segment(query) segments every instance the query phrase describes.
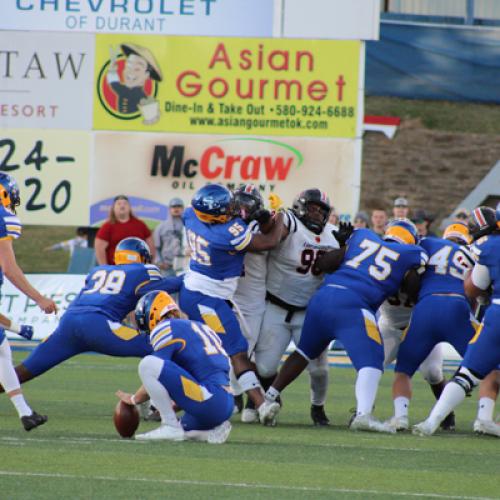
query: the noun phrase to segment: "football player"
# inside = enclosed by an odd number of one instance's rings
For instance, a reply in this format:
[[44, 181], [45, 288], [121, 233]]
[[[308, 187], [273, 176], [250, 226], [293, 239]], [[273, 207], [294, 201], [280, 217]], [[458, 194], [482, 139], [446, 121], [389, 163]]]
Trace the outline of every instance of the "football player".
[[[194, 439], [216, 444], [225, 442], [231, 430], [231, 425], [228, 420], [233, 413], [234, 401], [229, 384], [229, 359], [222, 346], [220, 338], [205, 323], [181, 319], [178, 306], [166, 292], [158, 291], [148, 293], [140, 299], [136, 307], [135, 317], [140, 332], [148, 336], [154, 352], [142, 359], [139, 365], [139, 375], [144, 385], [133, 395], [118, 391], [117, 396], [127, 404], [137, 404], [145, 402], [150, 397], [155, 407], [159, 410], [162, 422], [159, 428], [136, 436], [136, 440], [165, 440], [180, 441], [186, 439]], [[173, 409], [173, 401], [186, 412], [179, 422]]]
[[[265, 284], [267, 268], [267, 250], [258, 252], [247, 252], [244, 258], [242, 275], [239, 279], [233, 300], [240, 314], [238, 316], [243, 333], [248, 343], [248, 358], [252, 357], [260, 330], [265, 307]], [[253, 233], [260, 233], [260, 227], [254, 216], [264, 209], [264, 201], [260, 192], [254, 184], [246, 184], [234, 191], [236, 211]], [[232, 377], [231, 383], [237, 404], [242, 412], [241, 419], [244, 423], [253, 422], [256, 411], [252, 400], [248, 398], [245, 409], [243, 408], [242, 391], [237, 382]]]
[[433, 408], [427, 419], [413, 427], [413, 434], [424, 436], [432, 435], [438, 428], [442, 420], [470, 394], [474, 387], [492, 371], [498, 369], [500, 364], [500, 290], [499, 286], [500, 278], [500, 213], [488, 207], [478, 207], [471, 213], [471, 234], [476, 241], [472, 249], [477, 259], [471, 273], [466, 277], [464, 285], [466, 295], [473, 300], [487, 293], [491, 286], [491, 303], [486, 311], [480, 326], [468, 346], [461, 364], [451, 381], [447, 384], [440, 398]]
[[286, 361], [266, 395], [266, 404], [276, 400], [282, 390], [302, 372], [311, 359], [317, 358], [333, 339], [340, 339], [358, 373], [355, 387], [357, 405], [356, 414], [350, 425], [350, 429], [394, 433], [394, 428], [377, 420], [371, 414], [383, 368], [384, 354], [382, 340], [376, 323], [375, 314], [381, 303], [399, 289], [404, 278], [409, 279], [413, 270], [422, 268], [427, 260], [427, 254], [416, 244], [417, 232], [413, 223], [406, 219], [390, 221], [383, 239], [367, 228], [354, 230], [345, 247], [322, 256], [317, 265], [320, 269], [330, 273], [325, 276], [324, 284], [313, 296], [308, 306], [300, 341], [296, 350]]
[[[265, 390], [270, 386], [276, 376], [281, 359], [291, 341], [298, 345], [308, 302], [323, 280], [323, 274], [315, 266], [316, 259], [327, 252], [339, 248], [339, 243], [333, 233], [338, 228], [328, 222], [331, 206], [327, 195], [318, 189], [307, 189], [299, 194], [294, 201], [292, 209], [285, 212], [285, 226], [280, 244], [269, 252], [267, 276], [265, 285], [267, 292], [266, 306], [261, 329], [255, 350], [255, 362]], [[310, 412], [314, 425], [324, 426], [330, 424], [324, 410], [327, 392], [329, 370], [327, 348], [316, 357], [312, 359], [308, 366], [311, 384], [311, 407]]]
[[[463, 356], [469, 341], [474, 335], [477, 324], [468, 301], [465, 296], [463, 285], [465, 277], [474, 265], [474, 260], [467, 247], [471, 240], [467, 226], [455, 223], [446, 228], [442, 238], [425, 238], [420, 241], [420, 245], [429, 255], [426, 269], [421, 278], [418, 300], [413, 310], [410, 323], [398, 352], [393, 387], [394, 415], [390, 421], [396, 430], [409, 430], [409, 420], [408, 415], [411, 396], [411, 378], [420, 365], [440, 342], [448, 342]], [[441, 393], [446, 383], [441, 381]]]
[[[243, 335], [231, 302], [243, 269], [243, 259], [247, 251], [266, 251], [277, 245], [280, 239], [283, 225], [281, 213], [273, 218], [267, 209], [253, 215], [260, 224], [261, 233], [253, 233], [246, 223], [236, 215], [234, 196], [225, 186], [210, 183], [196, 192], [192, 200], [192, 206], [186, 209], [184, 218], [188, 241], [191, 251], [190, 267], [185, 275], [179, 298], [179, 305], [190, 319], [204, 322], [220, 336], [225, 350], [231, 358], [231, 364], [240, 387], [251, 398], [258, 410], [264, 401], [264, 394], [248, 357], [248, 343]], [[274, 413], [279, 404], [267, 410]]]
[[[21, 269], [17, 264], [12, 242], [21, 235], [21, 223], [16, 214], [16, 207], [20, 205], [20, 193], [16, 181], [9, 175], [0, 172], [0, 287], [4, 275], [22, 292], [34, 301], [47, 314], [58, 312], [54, 301], [42, 295], [29, 283]], [[28, 431], [47, 422], [47, 417], [32, 410], [26, 401], [21, 390], [19, 380], [12, 363], [12, 356], [10, 346], [6, 337], [4, 328], [0, 326], [0, 382], [15, 408], [18, 414], [24, 429]], [[31, 338], [32, 332], [25, 331], [25, 338]]]
[[53, 367], [78, 354], [91, 351], [118, 357], [143, 357], [153, 352], [149, 342], [134, 329], [124, 325], [122, 321], [134, 309], [138, 299], [144, 294], [153, 290], [163, 290], [174, 292], [179, 289], [181, 278], [162, 278], [159, 269], [151, 263], [151, 256], [148, 245], [140, 238], [130, 237], [123, 240], [117, 245], [114, 256], [117, 264], [96, 266], [86, 278], [85, 285], [63, 315], [56, 330], [43, 342], [39, 344], [27, 358], [15, 368], [20, 381], [24, 382], [40, 375]]

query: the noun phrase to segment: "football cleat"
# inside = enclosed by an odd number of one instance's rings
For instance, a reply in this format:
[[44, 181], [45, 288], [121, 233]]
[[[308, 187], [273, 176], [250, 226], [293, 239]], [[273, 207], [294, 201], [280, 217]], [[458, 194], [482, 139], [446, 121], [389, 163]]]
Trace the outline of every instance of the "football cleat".
[[32, 326], [28, 325], [20, 325], [19, 335], [28, 340], [31, 340], [33, 336], [34, 332], [34, 330]]
[[330, 421], [327, 416], [324, 409], [324, 405], [311, 405], [310, 415], [313, 422], [314, 426], [326, 426], [330, 425]]
[[241, 422], [244, 423], [254, 423], [259, 422], [259, 413], [256, 409], [248, 408], [244, 408], [241, 414]]
[[164, 424], [158, 428], [146, 433], [136, 435], [135, 438], [137, 440], [161, 440], [178, 441], [182, 441], [185, 439], [184, 430], [180, 427], [176, 427]]
[[500, 437], [500, 425], [492, 421], [476, 419], [473, 425], [473, 429], [475, 433], [485, 435], [490, 435]]
[[228, 438], [232, 428], [230, 421], [226, 421], [221, 424], [208, 432], [207, 442], [211, 444], [221, 444], [225, 442]]
[[455, 431], [456, 426], [455, 421], [455, 416], [454, 412], [452, 412], [440, 423], [440, 428], [445, 431], [449, 431], [451, 432]]
[[259, 419], [260, 423], [266, 426], [275, 426], [277, 422], [276, 418], [281, 408], [279, 403], [266, 400], [259, 406], [258, 411]]
[[405, 431], [409, 430], [409, 421], [408, 416], [401, 416], [399, 417], [393, 416], [387, 423], [398, 432], [401, 431]]
[[21, 421], [23, 426], [26, 431], [29, 431], [34, 428], [44, 424], [48, 421], [48, 417], [44, 415], [40, 415], [34, 411], [31, 415], [21, 417]]
[[369, 414], [364, 414], [362, 415], [357, 415], [352, 421], [350, 425], [350, 430], [356, 430], [376, 432], [393, 434], [396, 432], [394, 428], [389, 425], [388, 423], [377, 420], [373, 415]]
[[432, 425], [432, 424], [428, 419], [426, 420], [413, 426], [412, 430], [412, 434], [419, 436], [430, 436], [434, 434], [437, 429], [438, 425]]

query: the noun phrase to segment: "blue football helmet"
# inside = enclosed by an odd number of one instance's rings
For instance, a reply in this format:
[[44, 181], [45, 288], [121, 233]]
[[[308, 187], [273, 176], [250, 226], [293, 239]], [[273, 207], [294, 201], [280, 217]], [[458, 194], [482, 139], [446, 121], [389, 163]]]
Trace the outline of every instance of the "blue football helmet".
[[151, 291], [144, 295], [138, 302], [135, 309], [135, 317], [139, 332], [144, 335], [149, 334], [164, 317], [173, 311], [179, 312], [179, 307], [170, 295], [164, 291]]
[[224, 223], [229, 221], [235, 214], [234, 201], [234, 197], [231, 191], [227, 188], [218, 184], [208, 184], [197, 191], [194, 196], [191, 203], [197, 217], [203, 222], [211, 224], [216, 223]]
[[120, 265], [125, 264], [142, 263], [144, 264], [151, 263], [152, 259], [150, 250], [146, 242], [139, 238], [135, 237], [129, 237], [120, 241], [116, 247], [114, 255], [115, 264]]
[[391, 240], [403, 244], [417, 244], [419, 239], [418, 235], [418, 231], [414, 223], [410, 220], [406, 218], [397, 218], [389, 221], [386, 227], [384, 237], [385, 240]]
[[17, 183], [14, 178], [9, 175], [4, 173], [0, 173], [0, 196], [1, 202], [3, 206], [12, 210], [15, 211], [15, 207], [20, 206], [20, 191]]

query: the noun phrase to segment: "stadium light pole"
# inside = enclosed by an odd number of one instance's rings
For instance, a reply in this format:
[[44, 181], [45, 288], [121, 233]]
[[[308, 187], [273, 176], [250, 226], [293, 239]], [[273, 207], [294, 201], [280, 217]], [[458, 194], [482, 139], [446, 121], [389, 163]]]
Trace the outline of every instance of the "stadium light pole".
[[466, 11], [465, 24], [468, 25], [473, 25], [474, 23], [474, 6], [475, 0], [467, 0], [466, 3]]

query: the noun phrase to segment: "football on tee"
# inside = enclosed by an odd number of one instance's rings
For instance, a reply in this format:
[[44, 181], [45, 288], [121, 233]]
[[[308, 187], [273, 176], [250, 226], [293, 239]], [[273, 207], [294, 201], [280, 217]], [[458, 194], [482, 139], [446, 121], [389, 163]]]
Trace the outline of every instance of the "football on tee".
[[121, 436], [125, 438], [129, 438], [133, 436], [139, 425], [139, 412], [136, 406], [129, 405], [120, 400], [116, 406], [113, 421], [116, 429]]

